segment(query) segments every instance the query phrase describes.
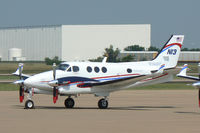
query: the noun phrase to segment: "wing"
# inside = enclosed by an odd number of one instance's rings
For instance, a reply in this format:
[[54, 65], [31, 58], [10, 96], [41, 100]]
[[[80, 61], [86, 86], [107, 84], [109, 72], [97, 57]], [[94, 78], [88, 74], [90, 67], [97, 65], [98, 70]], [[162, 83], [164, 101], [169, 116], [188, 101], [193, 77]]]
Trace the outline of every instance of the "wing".
[[96, 82], [92, 81], [93, 82], [83, 82], [77, 85], [77, 86], [82, 88], [87, 87], [91, 87], [106, 88], [122, 88], [126, 86], [128, 86], [137, 82], [143, 79], [145, 79], [153, 75], [136, 75], [134, 76], [122, 77], [115, 79], [105, 80], [107, 81], [101, 81], [97, 80]]

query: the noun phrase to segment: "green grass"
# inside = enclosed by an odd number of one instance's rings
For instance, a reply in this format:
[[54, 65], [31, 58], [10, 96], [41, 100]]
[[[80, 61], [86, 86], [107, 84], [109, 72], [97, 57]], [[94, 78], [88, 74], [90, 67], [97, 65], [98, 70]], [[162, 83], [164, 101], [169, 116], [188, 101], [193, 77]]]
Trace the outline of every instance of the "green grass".
[[5, 83], [0, 83], [0, 91], [15, 91], [19, 89], [19, 86], [13, 84]]
[[[48, 65], [47, 65], [44, 63], [24, 63], [23, 73], [39, 73], [44, 71], [51, 70], [52, 68], [52, 66]], [[9, 63], [1, 62], [0, 65], [0, 74], [10, 74], [16, 71], [18, 67], [18, 63]]]
[[0, 80], [18, 80], [20, 78], [18, 76], [10, 75], [0, 75]]
[[161, 83], [163, 84], [158, 84], [146, 86], [131, 88], [127, 89], [130, 90], [186, 90], [195, 89], [193, 86], [189, 85], [186, 83]]

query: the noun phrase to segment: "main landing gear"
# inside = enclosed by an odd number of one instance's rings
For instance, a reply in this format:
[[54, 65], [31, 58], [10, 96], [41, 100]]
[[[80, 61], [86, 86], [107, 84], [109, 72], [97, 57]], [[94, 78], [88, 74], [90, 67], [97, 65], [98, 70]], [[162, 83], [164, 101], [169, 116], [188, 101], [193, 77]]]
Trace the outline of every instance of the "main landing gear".
[[66, 108], [73, 108], [75, 104], [74, 100], [70, 97], [66, 99], [64, 103]]
[[[108, 107], [108, 102], [106, 97], [101, 99], [98, 101], [98, 107], [101, 109], [107, 109]], [[70, 97], [68, 97], [64, 102], [65, 107], [68, 108], [73, 108], [75, 104], [75, 101]]]
[[101, 109], [107, 109], [108, 105], [108, 102], [106, 98], [103, 98], [99, 100], [98, 103], [98, 107]]

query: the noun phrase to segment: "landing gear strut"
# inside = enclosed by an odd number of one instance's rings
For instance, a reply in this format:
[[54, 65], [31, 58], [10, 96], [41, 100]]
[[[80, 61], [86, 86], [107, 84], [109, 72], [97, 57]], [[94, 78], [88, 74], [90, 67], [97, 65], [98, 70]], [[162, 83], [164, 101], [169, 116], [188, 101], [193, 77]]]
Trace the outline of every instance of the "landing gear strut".
[[28, 96], [27, 97], [28, 99], [25, 103], [25, 109], [33, 109], [34, 107], [34, 102], [30, 99], [32, 99], [32, 93], [33, 93], [31, 89], [29, 89], [28, 92]]
[[108, 100], [107, 102], [106, 98], [103, 98], [99, 100], [98, 103], [98, 107], [101, 109], [106, 109], [108, 106]]
[[66, 99], [64, 103], [66, 108], [73, 108], [75, 104], [74, 100], [70, 97]]

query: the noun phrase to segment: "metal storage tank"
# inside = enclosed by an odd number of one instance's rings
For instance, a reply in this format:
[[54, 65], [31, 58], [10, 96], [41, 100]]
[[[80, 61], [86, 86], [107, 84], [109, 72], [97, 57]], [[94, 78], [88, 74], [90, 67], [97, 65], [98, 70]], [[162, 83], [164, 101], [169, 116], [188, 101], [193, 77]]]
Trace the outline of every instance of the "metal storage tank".
[[16, 48], [12, 48], [10, 49], [9, 49], [8, 53], [8, 57], [9, 61], [17, 61], [19, 57], [20, 59], [22, 56], [22, 49]]

